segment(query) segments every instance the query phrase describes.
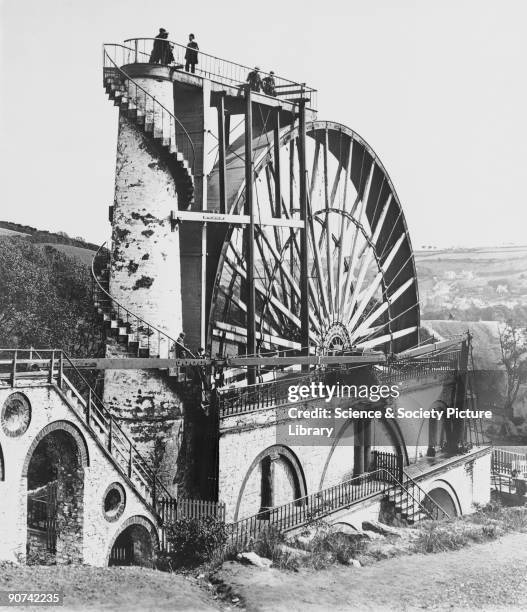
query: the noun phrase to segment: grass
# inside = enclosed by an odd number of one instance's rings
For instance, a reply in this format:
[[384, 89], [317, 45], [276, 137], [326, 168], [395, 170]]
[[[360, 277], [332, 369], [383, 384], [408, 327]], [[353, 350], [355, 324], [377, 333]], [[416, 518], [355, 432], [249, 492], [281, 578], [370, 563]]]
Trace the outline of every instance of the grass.
[[[310, 539], [300, 537], [287, 541], [277, 529], [270, 529], [262, 532], [257, 540], [251, 543], [243, 550], [252, 550], [261, 556], [273, 560], [273, 566], [280, 569], [296, 571], [301, 568], [324, 569], [336, 565], [348, 565], [353, 560], [357, 560], [363, 565], [368, 565], [381, 560], [403, 555], [419, 553], [431, 554], [461, 549], [472, 544], [492, 541], [510, 532], [527, 532], [527, 507], [503, 507], [495, 502], [479, 508], [475, 513], [446, 521], [423, 521], [412, 527], [400, 529], [400, 536], [388, 536], [380, 540], [370, 540], [362, 534], [343, 533], [334, 531], [331, 526], [323, 521], [317, 521], [311, 528]], [[239, 551], [231, 550], [227, 558], [234, 559]]]

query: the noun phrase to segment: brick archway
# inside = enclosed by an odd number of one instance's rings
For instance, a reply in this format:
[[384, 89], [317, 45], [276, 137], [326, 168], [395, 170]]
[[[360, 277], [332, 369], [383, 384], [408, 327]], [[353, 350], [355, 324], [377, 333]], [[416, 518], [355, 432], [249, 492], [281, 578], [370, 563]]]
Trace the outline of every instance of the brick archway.
[[49, 434], [55, 431], [64, 431], [71, 435], [76, 442], [77, 450], [77, 458], [80, 467], [84, 468], [89, 466], [89, 457], [87, 443], [81, 431], [71, 422], [63, 420], [59, 420], [46, 425], [35, 437], [28, 450], [26, 455], [22, 470], [22, 477], [27, 477], [29, 465], [33, 454], [40, 441]]
[[241, 485], [236, 505], [234, 517], [234, 521], [238, 520], [240, 507], [242, 502], [243, 496], [247, 483], [255, 468], [266, 459], [278, 457], [285, 459], [292, 472], [298, 492], [297, 497], [304, 497], [307, 493], [306, 481], [303, 469], [297, 456], [291, 449], [284, 445], [273, 445], [258, 454], [252, 462], [246, 473]]
[[139, 515], [135, 515], [125, 520], [121, 525], [110, 541], [106, 558], [106, 565], [110, 564], [113, 547], [118, 539], [128, 528], [136, 526], [145, 528], [149, 535], [152, 549], [152, 566], [153, 564], [153, 555], [159, 548], [159, 538], [157, 530], [153, 523], [146, 517]]

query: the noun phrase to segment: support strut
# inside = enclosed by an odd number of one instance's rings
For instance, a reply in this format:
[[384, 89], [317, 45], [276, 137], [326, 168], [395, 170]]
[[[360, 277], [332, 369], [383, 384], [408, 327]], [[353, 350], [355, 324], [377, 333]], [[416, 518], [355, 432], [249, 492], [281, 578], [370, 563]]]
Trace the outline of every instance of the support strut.
[[[299, 102], [299, 136], [298, 141], [299, 153], [299, 180], [300, 210], [301, 218], [304, 222], [304, 228], [300, 230], [300, 295], [301, 345], [303, 348], [303, 354], [309, 355], [309, 329], [310, 325], [309, 316], [309, 281], [308, 220], [307, 181], [306, 158], [306, 133], [305, 100]], [[307, 370], [308, 366], [303, 368]]]
[[[253, 192], [253, 170], [252, 129], [252, 99], [250, 87], [247, 86], [245, 92], [246, 105], [245, 110], [245, 208], [245, 214], [249, 216], [249, 222], [245, 230], [245, 250], [247, 261], [246, 296], [247, 312], [247, 355], [256, 355], [255, 282], [254, 272], [255, 266], [254, 256], [255, 234]], [[257, 368], [251, 365], [248, 369], [248, 384], [255, 384], [257, 375]]]

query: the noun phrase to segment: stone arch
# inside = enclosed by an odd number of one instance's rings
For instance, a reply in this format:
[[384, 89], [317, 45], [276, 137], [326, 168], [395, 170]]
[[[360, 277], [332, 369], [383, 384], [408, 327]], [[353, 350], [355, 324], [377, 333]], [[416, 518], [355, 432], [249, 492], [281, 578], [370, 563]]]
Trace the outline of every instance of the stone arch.
[[[108, 549], [106, 561], [106, 565], [136, 565], [153, 566], [155, 553], [159, 548], [159, 538], [157, 530], [152, 521], [145, 517], [140, 515], [136, 515], [127, 519], [122, 523], [110, 542]], [[145, 555], [141, 558], [136, 560], [133, 556], [129, 559], [120, 559], [112, 558], [112, 552], [115, 557], [116, 551], [114, 547], [119, 544], [120, 539], [127, 535], [129, 531], [130, 541], [132, 545], [140, 540], [140, 533], [147, 533], [149, 539], [148, 543], [149, 545], [148, 550], [144, 550], [144, 542], [140, 542], [143, 546], [141, 552]], [[135, 527], [139, 532], [134, 535], [132, 531]], [[134, 537], [138, 538], [134, 543]], [[119, 561], [126, 561], [120, 564]]]
[[272, 460], [278, 457], [283, 459], [290, 468], [295, 492], [294, 499], [307, 495], [307, 488], [305, 476], [301, 463], [295, 453], [288, 447], [284, 445], [277, 444], [269, 447], [258, 454], [252, 462], [243, 479], [240, 489], [235, 510], [234, 521], [238, 520], [240, 509], [244, 495], [245, 490], [249, 480], [255, 469], [263, 462], [267, 460]]
[[[404, 464], [408, 464], [408, 456], [402, 433], [396, 419], [387, 419], [383, 416], [380, 421], [385, 428], [394, 450], [396, 454], [402, 458]], [[350, 420], [345, 421], [341, 426], [336, 435], [326, 458], [320, 479], [319, 485], [319, 489], [323, 488], [331, 460], [339, 443], [350, 426], [354, 426], [355, 420]], [[375, 419], [369, 420], [370, 426], [375, 424]]]
[[84, 472], [88, 462], [88, 453], [85, 439], [81, 432], [69, 421], [56, 421], [45, 426], [35, 437], [27, 453], [21, 473], [27, 484], [27, 548], [28, 560], [41, 562], [53, 557], [57, 563], [77, 563], [83, 560], [84, 501]]
[[457, 493], [452, 485], [443, 479], [439, 479], [433, 481], [426, 489], [426, 493], [447, 512], [451, 516], [458, 516], [462, 515], [462, 508]]
[[46, 425], [35, 437], [26, 454], [22, 470], [22, 477], [27, 477], [29, 465], [32, 456], [39, 443], [44, 437], [53, 432], [61, 430], [70, 434], [76, 442], [77, 448], [77, 458], [80, 466], [84, 468], [89, 466], [89, 457], [87, 443], [81, 431], [71, 422], [63, 420], [59, 420]]
[[0, 481], [4, 481], [5, 479], [5, 465], [3, 453], [1, 443], [0, 446]]

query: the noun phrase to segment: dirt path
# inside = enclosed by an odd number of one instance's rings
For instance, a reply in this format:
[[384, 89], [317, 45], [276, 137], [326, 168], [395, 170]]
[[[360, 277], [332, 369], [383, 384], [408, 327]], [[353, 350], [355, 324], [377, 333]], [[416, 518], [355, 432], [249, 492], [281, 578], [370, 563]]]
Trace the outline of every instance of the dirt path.
[[[59, 591], [64, 592], [64, 607], [46, 608], [48, 610], [102, 610], [125, 612], [137, 611], [146, 612], [162, 610], [193, 611], [206, 612], [219, 610], [219, 605], [205, 589], [199, 587], [196, 583], [180, 575], [138, 568], [98, 568], [65, 566], [45, 567], [10, 566], [0, 564], [0, 590]], [[23, 606], [21, 610], [37, 609]]]
[[491, 543], [474, 545], [468, 548], [453, 552], [425, 555], [419, 554], [391, 559], [361, 568], [338, 567], [322, 571], [282, 572], [275, 570], [261, 570], [232, 563], [226, 564], [219, 576], [245, 599], [248, 611], [273, 611], [384, 610], [412, 610], [419, 609], [442, 610], [475, 609], [482, 610], [527, 610], [527, 534], [513, 534]]

